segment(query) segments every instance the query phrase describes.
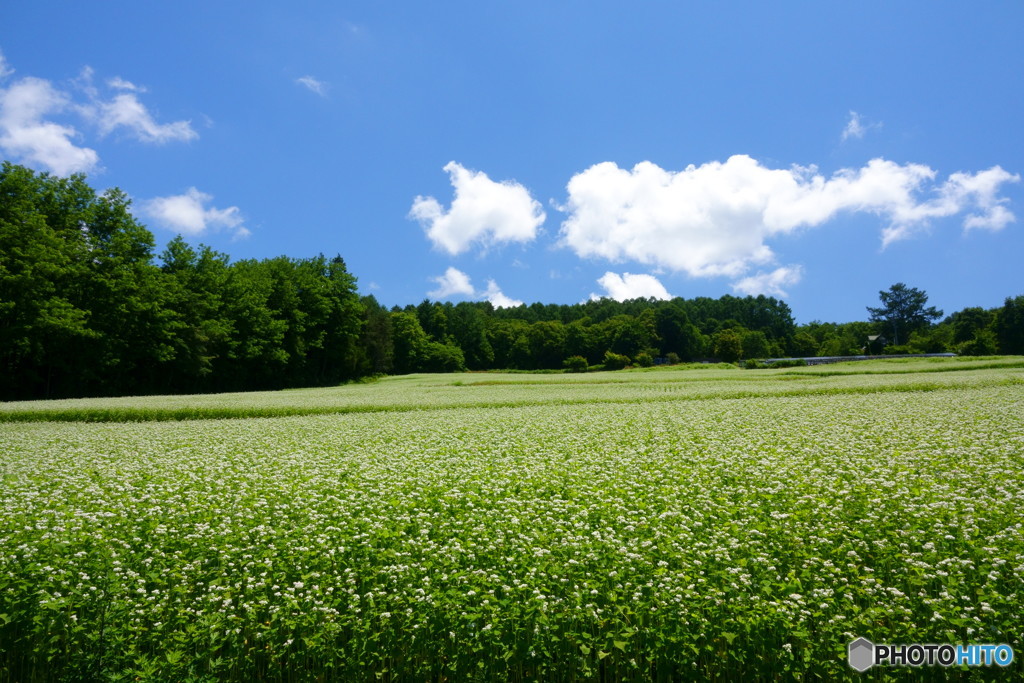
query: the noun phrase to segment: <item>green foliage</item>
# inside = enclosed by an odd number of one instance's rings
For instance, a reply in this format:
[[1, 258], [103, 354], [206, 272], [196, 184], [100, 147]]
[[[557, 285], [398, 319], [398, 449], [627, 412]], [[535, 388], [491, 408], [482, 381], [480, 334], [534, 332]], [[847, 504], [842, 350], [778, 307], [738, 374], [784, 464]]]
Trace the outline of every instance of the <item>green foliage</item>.
[[767, 365], [774, 368], [782, 368], [803, 367], [807, 366], [807, 362], [801, 358], [795, 358], [791, 359], [784, 359], [775, 361]]
[[417, 368], [421, 372], [435, 372], [440, 373], [461, 372], [466, 370], [465, 360], [461, 349], [453, 344], [444, 344], [437, 342], [431, 341], [426, 344], [423, 355]]
[[742, 366], [746, 369], [778, 369], [798, 367], [804, 367], [808, 364], [802, 358], [796, 358], [792, 359], [786, 359], [774, 361], [770, 363], [766, 363], [762, 361], [754, 359], [747, 359]]
[[956, 348], [958, 354], [966, 356], [988, 356], [995, 355], [998, 351], [998, 343], [994, 332], [986, 329], [977, 329], [974, 334], [973, 338], [960, 344]]
[[630, 358], [624, 355], [615, 353], [609, 350], [604, 354], [603, 365], [604, 369], [609, 370], [619, 370], [628, 366], [630, 362]]
[[995, 312], [978, 307], [969, 307], [951, 315], [945, 322], [952, 326], [952, 343], [957, 344], [969, 341], [975, 338], [977, 332], [990, 328], [995, 319]]
[[640, 367], [652, 367], [654, 364], [654, 360], [652, 356], [649, 352], [642, 352], [636, 356], [635, 361], [636, 365]]
[[364, 297], [361, 301], [364, 312], [359, 343], [360, 352], [360, 359], [364, 368], [363, 374], [377, 375], [391, 373], [394, 369], [394, 359], [393, 336], [390, 313], [371, 295]]
[[564, 368], [569, 372], [586, 372], [588, 369], [587, 359], [581, 356], [577, 355], [575, 356], [570, 356], [563, 361]]
[[392, 333], [392, 341], [394, 370], [399, 374], [405, 374], [418, 371], [421, 363], [427, 352], [428, 338], [416, 316], [405, 312], [392, 312], [390, 322]]
[[560, 367], [565, 356], [565, 350], [567, 335], [565, 327], [560, 321], [542, 321], [530, 325], [528, 336], [529, 353], [532, 366], [547, 369]]
[[997, 336], [1000, 353], [1009, 354], [1024, 355], [1024, 295], [1011, 298], [1007, 297], [1003, 307], [996, 312], [993, 328]]
[[713, 335], [714, 355], [721, 360], [728, 363], [733, 363], [741, 359], [743, 355], [742, 337], [740, 333], [732, 328], [720, 330]]
[[790, 352], [795, 357], [811, 357], [817, 355], [817, 351], [821, 343], [813, 336], [805, 331], [800, 331], [795, 336]]
[[908, 345], [916, 353], [944, 353], [952, 350], [952, 326], [947, 324], [941, 324], [911, 333]]
[[747, 330], [742, 332], [741, 338], [742, 358], [764, 358], [778, 355], [773, 348], [765, 334], [759, 330]]
[[909, 345], [889, 345], [883, 348], [882, 355], [901, 355], [917, 353], [917, 350]]
[[493, 367], [495, 353], [486, 334], [488, 319], [486, 311], [467, 302], [462, 302], [454, 307], [449, 315], [450, 322], [451, 336], [454, 342], [463, 352], [466, 365], [470, 370], [480, 370]]

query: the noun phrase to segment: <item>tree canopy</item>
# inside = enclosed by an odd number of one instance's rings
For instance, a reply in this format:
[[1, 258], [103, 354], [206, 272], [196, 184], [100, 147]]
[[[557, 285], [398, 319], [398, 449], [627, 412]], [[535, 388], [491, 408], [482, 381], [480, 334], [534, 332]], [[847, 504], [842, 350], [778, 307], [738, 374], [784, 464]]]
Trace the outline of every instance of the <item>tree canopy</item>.
[[902, 282], [892, 285], [888, 291], [880, 291], [879, 296], [883, 305], [879, 307], [867, 307], [871, 322], [885, 322], [885, 332], [893, 335], [891, 342], [895, 345], [899, 345], [901, 340], [907, 341], [912, 332], [919, 330], [935, 320], [942, 317], [943, 312], [933, 307], [926, 307], [928, 297], [926, 293], [915, 288], [908, 287]]

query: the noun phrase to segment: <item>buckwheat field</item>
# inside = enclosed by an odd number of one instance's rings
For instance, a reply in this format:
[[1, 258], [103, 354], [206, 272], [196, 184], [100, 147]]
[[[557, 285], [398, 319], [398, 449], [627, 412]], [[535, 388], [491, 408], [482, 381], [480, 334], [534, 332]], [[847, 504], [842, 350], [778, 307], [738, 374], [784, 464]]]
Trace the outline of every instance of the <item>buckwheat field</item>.
[[[1005, 643], [1024, 653], [1024, 363], [1007, 359], [876, 362], [784, 370], [668, 369], [575, 375], [419, 375], [335, 388], [253, 394], [0, 404], [0, 681], [144, 680], [176, 681], [765, 680], [860, 678], [846, 663], [846, 645], [861, 635], [877, 643]], [[979, 678], [1020, 674], [1018, 661], [1007, 670], [887, 670], [873, 675]]]

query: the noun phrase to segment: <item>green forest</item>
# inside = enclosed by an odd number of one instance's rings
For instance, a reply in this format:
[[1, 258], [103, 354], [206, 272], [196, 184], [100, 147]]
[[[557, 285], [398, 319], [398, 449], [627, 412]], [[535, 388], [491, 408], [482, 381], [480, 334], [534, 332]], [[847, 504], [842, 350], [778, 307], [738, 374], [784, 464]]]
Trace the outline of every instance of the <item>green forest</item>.
[[768, 296], [619, 301], [604, 299], [569, 305], [536, 303], [498, 310], [488, 302], [430, 302], [387, 309], [370, 296], [361, 295], [341, 256], [230, 261], [227, 255], [177, 237], [158, 255], [154, 235], [131, 215], [129, 196], [115, 188], [98, 195], [80, 174], [62, 178], [5, 162], [0, 171], [0, 400], [253, 390], [330, 385], [382, 374], [500, 369], [581, 371], [706, 360], [734, 362], [750, 359], [891, 353], [1024, 354], [1024, 295], [1008, 298], [999, 309], [968, 308], [950, 315], [927, 305], [927, 294], [899, 283], [880, 293], [881, 308], [866, 307], [870, 319], [855, 322], [796, 324], [788, 304]]

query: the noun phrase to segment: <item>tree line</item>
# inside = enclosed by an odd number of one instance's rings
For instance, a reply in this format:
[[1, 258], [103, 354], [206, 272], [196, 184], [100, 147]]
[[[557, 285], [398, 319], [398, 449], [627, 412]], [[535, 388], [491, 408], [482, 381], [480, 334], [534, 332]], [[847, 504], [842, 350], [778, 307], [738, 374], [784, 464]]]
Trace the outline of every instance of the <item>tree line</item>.
[[[497, 309], [487, 302], [424, 302], [388, 309], [369, 296], [361, 296], [341, 256], [234, 261], [206, 246], [194, 247], [176, 236], [158, 256], [153, 235], [130, 214], [128, 196], [116, 188], [97, 195], [82, 175], [61, 178], [5, 162], [0, 170], [0, 399], [254, 390], [335, 384], [375, 374], [500, 369], [543, 370], [606, 368], [708, 359], [728, 361], [778, 356], [841, 355], [863, 352], [867, 337], [891, 322], [883, 314], [877, 322], [796, 325], [787, 303], [766, 296], [617, 301], [605, 299], [570, 305], [539, 304]], [[1024, 353], [1024, 297], [1016, 297], [999, 310], [966, 309], [935, 325], [926, 319], [897, 320], [895, 330], [904, 332], [890, 352], [953, 350], [963, 353]]]

